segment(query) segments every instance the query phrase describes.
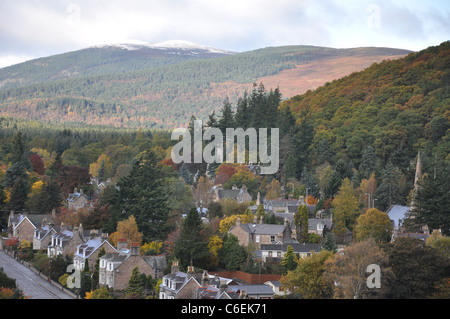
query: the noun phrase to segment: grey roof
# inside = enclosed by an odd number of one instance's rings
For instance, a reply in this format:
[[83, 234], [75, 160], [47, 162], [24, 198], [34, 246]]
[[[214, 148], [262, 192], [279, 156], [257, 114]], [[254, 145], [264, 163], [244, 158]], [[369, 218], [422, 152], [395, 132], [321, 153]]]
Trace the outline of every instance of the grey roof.
[[164, 270], [165, 269], [167, 265], [166, 258], [163, 256], [145, 256], [144, 259], [150, 266], [154, 269]]
[[287, 251], [288, 246], [290, 246], [294, 249], [294, 253], [307, 253], [313, 251], [317, 252], [321, 250], [321, 246], [320, 244], [308, 243], [284, 243], [282, 244], [261, 244], [261, 250], [268, 250], [277, 251], [277, 250], [285, 252]]
[[270, 286], [262, 284], [257, 284], [253, 285], [230, 285], [228, 286], [228, 290], [236, 292], [241, 292], [246, 291], [247, 295], [256, 295], [254, 294], [261, 295], [269, 295], [273, 296], [274, 295], [274, 291], [273, 290]]
[[68, 197], [67, 201], [72, 202], [73, 202], [79, 198], [84, 197], [87, 199], [89, 198], [85, 195], [86, 194], [80, 193], [76, 192], [78, 193], [70, 193], [68, 196]]
[[13, 227], [15, 227], [22, 222], [25, 218], [26, 217], [36, 228], [40, 228], [44, 219], [50, 220], [50, 219], [49, 215], [45, 214], [15, 214], [14, 216], [10, 218], [10, 222], [12, 223]]
[[250, 223], [248, 224], [241, 224], [241, 227], [245, 230], [250, 233], [256, 234], [273, 235], [277, 235], [283, 233], [285, 227], [284, 225], [268, 224], [264, 224]]
[[389, 217], [394, 223], [394, 228], [398, 228], [404, 219], [407, 212], [411, 210], [411, 207], [407, 206], [397, 205], [393, 205], [388, 209], [387, 213]]
[[240, 192], [240, 190], [232, 189], [219, 189], [218, 192], [218, 197], [221, 199], [225, 198], [229, 198], [236, 199]]
[[308, 221], [308, 225], [309, 229], [313, 229], [316, 230], [319, 223], [322, 223], [325, 227], [326, 225], [327, 229], [331, 230], [332, 226], [332, 223], [330, 219], [325, 219], [309, 218]]

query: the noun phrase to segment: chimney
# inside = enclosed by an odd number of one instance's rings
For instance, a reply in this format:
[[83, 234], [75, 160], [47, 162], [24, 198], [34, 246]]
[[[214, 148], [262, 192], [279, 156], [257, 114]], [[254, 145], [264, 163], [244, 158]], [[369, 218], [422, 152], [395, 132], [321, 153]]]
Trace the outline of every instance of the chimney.
[[179, 270], [178, 262], [179, 261], [175, 260], [172, 262], [171, 273], [173, 274], [180, 271]]
[[207, 270], [204, 270], [203, 272], [201, 286], [204, 287], [209, 284], [209, 278]]
[[194, 266], [188, 266], [187, 274], [187, 278], [189, 279], [193, 276], [195, 272], [194, 270]]
[[128, 245], [127, 243], [127, 239], [122, 237], [117, 240], [117, 250], [126, 249]]
[[237, 225], [239, 227], [241, 224], [241, 218], [239, 217], [237, 217], [236, 223], [236, 227]]
[[259, 206], [261, 204], [260, 199], [260, 192], [258, 192], [257, 196], [256, 205]]
[[131, 244], [130, 251], [131, 249], [130, 254], [132, 256], [140, 256], [140, 243], [138, 242], [132, 242]]
[[260, 216], [259, 224], [263, 224], [263, 216]]
[[61, 226], [60, 227], [61, 231], [66, 231], [68, 229], [64, 222], [61, 222]]

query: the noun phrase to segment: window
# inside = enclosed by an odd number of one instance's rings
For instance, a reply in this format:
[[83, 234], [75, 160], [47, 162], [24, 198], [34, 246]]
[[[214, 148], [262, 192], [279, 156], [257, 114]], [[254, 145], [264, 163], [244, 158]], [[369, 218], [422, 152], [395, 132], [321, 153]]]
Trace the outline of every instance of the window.
[[275, 236], [272, 235], [270, 238], [271, 242], [275, 242]]
[[260, 235], [256, 235], [255, 240], [255, 242], [259, 243], [260, 241]]

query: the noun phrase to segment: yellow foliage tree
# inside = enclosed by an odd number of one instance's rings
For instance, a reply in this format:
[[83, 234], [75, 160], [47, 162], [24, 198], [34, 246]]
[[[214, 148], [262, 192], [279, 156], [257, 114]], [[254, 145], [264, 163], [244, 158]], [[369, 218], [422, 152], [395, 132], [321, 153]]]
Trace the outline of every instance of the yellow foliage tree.
[[278, 180], [274, 179], [273, 179], [270, 184], [268, 188], [267, 199], [276, 199], [280, 198], [282, 194], [281, 190], [281, 186]]
[[137, 224], [134, 215], [131, 215], [127, 220], [119, 221], [117, 225], [116, 237], [116, 241], [117, 243], [117, 238], [126, 238], [129, 244], [133, 242], [137, 242], [141, 243], [143, 236], [143, 234], [139, 232]]
[[220, 221], [219, 227], [219, 231], [222, 233], [226, 233], [232, 226], [236, 225], [236, 222], [239, 217], [242, 223], [244, 224], [252, 222], [253, 218], [254, 217], [252, 213], [247, 213], [245, 214], [238, 214], [229, 216]]
[[113, 169], [113, 163], [111, 159], [108, 155], [105, 154], [101, 154], [95, 163], [90, 164], [89, 169], [89, 173], [93, 176], [99, 177], [98, 176], [99, 172], [101, 167], [102, 167], [102, 163], [104, 166], [104, 170], [103, 174], [104, 174], [103, 178], [105, 179], [106, 178], [111, 177]]

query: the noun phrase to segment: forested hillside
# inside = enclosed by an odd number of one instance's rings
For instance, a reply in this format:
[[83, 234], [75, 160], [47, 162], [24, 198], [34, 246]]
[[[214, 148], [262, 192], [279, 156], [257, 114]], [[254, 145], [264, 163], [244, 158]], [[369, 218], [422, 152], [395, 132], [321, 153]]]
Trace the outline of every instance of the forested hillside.
[[373, 171], [378, 182], [377, 195], [379, 208], [385, 209], [393, 203], [409, 204], [411, 199], [409, 196], [413, 186], [417, 155], [420, 150], [423, 171], [436, 175], [436, 171], [449, 166], [450, 156], [450, 42], [445, 42], [440, 45], [426, 49], [417, 53], [412, 53], [401, 59], [374, 64], [369, 68], [324, 85], [318, 89], [282, 102], [280, 109], [289, 109], [294, 114], [299, 131], [291, 134], [296, 146], [297, 161], [296, 172], [297, 176], [303, 172], [315, 174], [310, 188], [318, 195], [320, 190], [326, 199], [335, 192], [340, 184], [338, 176], [347, 177], [357, 183], [363, 179], [368, 179]]
[[[264, 81], [265, 77], [278, 75], [282, 78], [285, 70], [294, 70], [299, 67], [314, 62], [318, 63], [341, 59], [336, 68], [343, 64], [352, 65], [352, 70], [356, 70], [387, 58], [397, 58], [404, 55], [409, 51], [384, 48], [337, 49], [306, 46], [287, 46], [285, 47], [272, 47], [253, 51], [207, 58], [181, 58], [170, 57], [146, 59], [143, 52], [136, 51], [135, 56], [125, 61], [122, 53], [111, 53], [110, 57], [92, 49], [78, 52], [75, 59], [62, 55], [28, 63], [16, 68], [13, 72], [7, 68], [0, 70], [0, 74], [4, 88], [0, 92], [0, 113], [7, 116], [38, 120], [46, 122], [59, 122], [122, 127], [171, 128], [185, 125], [193, 113], [204, 120], [212, 110], [218, 110], [227, 95], [233, 102], [256, 81]], [[316, 70], [306, 70], [294, 77], [307, 81]], [[335, 74], [330, 69], [329, 76], [320, 69], [319, 82], [321, 84]], [[19, 83], [24, 83], [21, 87], [7, 88]], [[291, 86], [295, 88], [297, 82], [292, 82]], [[36, 81], [40, 83], [25, 85]]]

